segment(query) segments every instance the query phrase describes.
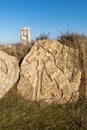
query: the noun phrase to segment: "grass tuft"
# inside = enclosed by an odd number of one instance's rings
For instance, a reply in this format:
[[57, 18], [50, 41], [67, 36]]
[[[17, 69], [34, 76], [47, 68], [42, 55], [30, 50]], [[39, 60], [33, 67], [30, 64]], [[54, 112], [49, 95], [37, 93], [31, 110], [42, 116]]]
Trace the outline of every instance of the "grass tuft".
[[14, 85], [14, 86], [8, 93], [0, 102], [0, 130], [84, 130], [82, 129], [86, 130], [87, 128], [87, 116], [86, 118], [87, 112], [87, 104], [82, 104], [81, 100], [77, 102], [72, 104], [60, 105], [55, 105], [47, 106], [43, 107], [38, 104], [35, 102], [31, 102], [27, 100], [26, 100], [17, 93], [17, 84]]

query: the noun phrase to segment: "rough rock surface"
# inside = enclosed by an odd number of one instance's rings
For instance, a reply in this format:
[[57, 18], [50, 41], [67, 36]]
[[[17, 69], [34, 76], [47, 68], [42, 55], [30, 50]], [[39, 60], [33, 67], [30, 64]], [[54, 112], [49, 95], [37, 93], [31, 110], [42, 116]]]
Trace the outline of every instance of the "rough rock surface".
[[56, 41], [48, 40], [40, 40], [36, 42], [29, 53], [25, 56], [21, 65], [21, 71], [20, 80], [18, 84], [18, 90], [21, 95], [30, 100], [41, 101], [41, 100], [48, 103], [56, 103], [60, 104], [78, 100], [79, 94], [79, 88], [80, 84], [81, 72], [79, 68], [78, 59], [79, 58], [78, 54], [78, 50], [75, 50], [64, 45]]
[[13, 87], [14, 83], [18, 80], [19, 76], [19, 69], [18, 60], [14, 57], [9, 55], [2, 51], [0, 51], [0, 98], [4, 97], [4, 96], [9, 90], [9, 89]]

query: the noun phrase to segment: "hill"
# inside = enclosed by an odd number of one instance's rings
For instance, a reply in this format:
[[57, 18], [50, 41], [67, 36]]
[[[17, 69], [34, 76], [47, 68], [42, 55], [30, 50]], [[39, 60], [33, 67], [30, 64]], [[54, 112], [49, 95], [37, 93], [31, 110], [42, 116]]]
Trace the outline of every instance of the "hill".
[[[64, 105], [53, 104], [55, 105], [52, 104], [48, 106], [45, 104], [39, 102], [33, 101], [28, 100], [21, 96], [20, 95], [18, 92], [17, 88], [18, 80], [10, 91], [6, 94], [4, 98], [0, 100], [0, 130], [45, 130], [86, 130], [87, 128], [87, 115], [86, 117], [87, 111], [87, 99], [86, 101], [87, 95], [87, 77], [86, 79], [87, 73], [87, 48], [87, 39], [85, 36], [76, 34], [63, 34], [60, 38], [56, 39], [59, 41], [67, 47], [69, 47], [75, 49], [75, 50], [78, 49], [79, 59], [79, 65], [81, 72], [81, 78], [80, 89], [80, 94], [79, 98], [76, 102], [63, 104]], [[16, 45], [15, 44], [13, 48], [17, 48], [13, 50], [11, 46], [11, 51], [7, 47], [5, 51], [5, 47], [1, 47], [2, 50], [7, 52], [7, 53], [17, 57], [19, 59], [20, 65], [24, 56], [32, 49], [32, 47], [26, 51], [18, 51], [21, 50], [21, 45], [18, 46]], [[26, 50], [26, 47], [23, 48]], [[39, 40], [41, 39], [36, 39]]]

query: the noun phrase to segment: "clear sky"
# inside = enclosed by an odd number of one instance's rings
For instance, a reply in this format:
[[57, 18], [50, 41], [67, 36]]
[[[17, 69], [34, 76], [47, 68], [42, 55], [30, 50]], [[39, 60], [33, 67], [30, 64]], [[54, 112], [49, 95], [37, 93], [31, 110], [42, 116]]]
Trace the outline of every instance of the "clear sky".
[[31, 30], [31, 39], [33, 39], [42, 33], [50, 33], [53, 38], [57, 36], [61, 32], [66, 32], [66, 31], [82, 33], [87, 34], [87, 0], [0, 0], [0, 43], [15, 43], [20, 41], [20, 30], [25, 26], [29, 26]]

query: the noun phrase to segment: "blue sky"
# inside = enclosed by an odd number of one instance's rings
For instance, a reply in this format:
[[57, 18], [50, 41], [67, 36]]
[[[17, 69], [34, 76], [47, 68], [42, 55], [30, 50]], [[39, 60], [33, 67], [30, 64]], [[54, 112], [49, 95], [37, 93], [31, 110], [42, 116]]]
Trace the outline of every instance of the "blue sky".
[[60, 34], [60, 32], [66, 32], [66, 31], [82, 33], [87, 34], [87, 0], [0, 0], [0, 44], [3, 43], [13, 43], [20, 42], [20, 30], [25, 26], [29, 26], [31, 30], [31, 39], [33, 39], [42, 33], [50, 33], [51, 37], [55, 38], [56, 36]]

